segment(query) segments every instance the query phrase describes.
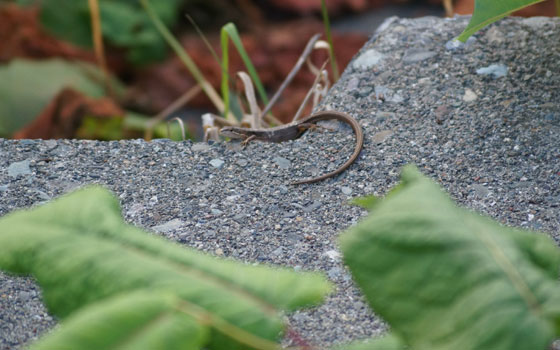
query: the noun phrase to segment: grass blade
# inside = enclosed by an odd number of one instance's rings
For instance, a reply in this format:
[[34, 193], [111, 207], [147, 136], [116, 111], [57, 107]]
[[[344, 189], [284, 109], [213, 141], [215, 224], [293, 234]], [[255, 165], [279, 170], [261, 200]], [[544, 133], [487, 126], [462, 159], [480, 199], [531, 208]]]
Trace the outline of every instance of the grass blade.
[[[250, 76], [254, 83], [258, 93], [264, 105], [268, 103], [268, 98], [265, 90], [256, 71], [256, 70], [243, 46], [242, 42], [236, 27], [233, 23], [228, 23], [223, 26], [221, 31], [222, 59], [222, 67], [223, 71], [222, 80], [222, 92], [224, 95], [224, 102], [230, 98], [225, 96], [229, 94], [229, 87], [223, 83], [225, 79], [227, 84], [228, 65], [228, 52], [227, 48], [228, 44], [228, 39], [230, 39], [236, 48], [244, 63]], [[227, 104], [225, 108], [228, 108]]]
[[323, 22], [325, 27], [325, 32], [329, 46], [329, 55], [331, 63], [331, 68], [333, 72], [333, 81], [336, 82], [339, 78], [339, 74], [338, 65], [334, 53], [334, 49], [332, 37], [330, 29], [330, 23], [327, 9], [326, 4], [326, 0], [321, 0], [321, 6]]

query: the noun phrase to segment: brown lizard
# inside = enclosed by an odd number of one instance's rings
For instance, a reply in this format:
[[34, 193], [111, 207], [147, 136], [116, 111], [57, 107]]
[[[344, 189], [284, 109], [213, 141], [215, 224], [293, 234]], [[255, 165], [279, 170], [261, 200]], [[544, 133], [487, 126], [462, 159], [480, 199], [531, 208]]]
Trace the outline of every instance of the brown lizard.
[[346, 162], [336, 170], [317, 177], [294, 182], [291, 184], [300, 184], [313, 183], [339, 174], [349, 167], [357, 158], [363, 146], [364, 139], [362, 129], [358, 122], [352, 117], [344, 113], [332, 111], [324, 111], [313, 114], [310, 116], [285, 125], [264, 129], [255, 129], [229, 126], [221, 129], [220, 132], [223, 136], [236, 139], [243, 139], [242, 144], [244, 145], [253, 140], [268, 142], [281, 142], [298, 138], [307, 130], [316, 126], [317, 121], [330, 120], [338, 120], [349, 124], [352, 128], [356, 137], [356, 145], [352, 154]]

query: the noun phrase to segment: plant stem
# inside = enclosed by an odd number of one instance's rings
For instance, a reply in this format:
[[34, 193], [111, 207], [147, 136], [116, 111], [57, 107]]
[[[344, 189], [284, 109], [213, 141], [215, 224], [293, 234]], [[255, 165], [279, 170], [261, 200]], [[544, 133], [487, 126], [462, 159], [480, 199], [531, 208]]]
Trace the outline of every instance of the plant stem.
[[264, 118], [269, 111], [270, 111], [274, 104], [288, 85], [294, 78], [310, 55], [313, 50], [315, 44], [321, 36], [320, 34], [315, 34], [308, 42], [298, 60], [281, 85], [273, 96], [268, 103], [265, 108], [261, 113], [261, 118]]
[[194, 318], [198, 323], [208, 325], [214, 328], [220, 332], [233, 339], [254, 349], [269, 350], [281, 350], [281, 345], [264, 338], [262, 338], [239, 327], [210, 312], [207, 311], [201, 307], [186, 300], [180, 300], [176, 306], [177, 310], [186, 314]]
[[443, 5], [445, 12], [446, 16], [449, 17], [453, 17], [453, 7], [452, 0], [443, 0]]
[[321, 4], [323, 21], [325, 28], [326, 37], [329, 44], [329, 52], [331, 67], [333, 74], [333, 81], [336, 82], [339, 78], [339, 74], [338, 67], [334, 53], [334, 48], [330, 28], [330, 24], [326, 4], [326, 0], [321, 0]]
[[108, 96], [113, 96], [113, 91], [110, 82], [110, 78], [106, 62], [103, 43], [101, 25], [100, 14], [99, 9], [99, 5], [97, 0], [88, 0], [91, 21], [92, 31], [92, 40], [94, 44], [94, 50], [97, 62], [104, 75], [104, 81], [105, 91]]
[[163, 121], [166, 117], [174, 112], [180, 108], [187, 103], [199, 93], [201, 89], [200, 85], [196, 85], [185, 92], [179, 98], [174, 101], [163, 110], [159, 112], [156, 116], [150, 119], [146, 124], [144, 132], [144, 139], [148, 141], [152, 139], [155, 126], [159, 123]]

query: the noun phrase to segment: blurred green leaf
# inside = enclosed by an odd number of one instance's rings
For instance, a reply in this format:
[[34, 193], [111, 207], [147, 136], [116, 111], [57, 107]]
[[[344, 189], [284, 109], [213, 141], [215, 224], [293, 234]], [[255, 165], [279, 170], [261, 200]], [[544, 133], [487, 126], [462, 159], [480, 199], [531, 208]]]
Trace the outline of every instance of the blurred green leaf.
[[31, 346], [32, 350], [74, 349], [87, 350], [110, 349], [148, 350], [153, 349], [200, 349], [208, 340], [210, 333], [208, 327], [194, 317], [181, 311], [182, 300], [169, 293], [140, 291], [105, 299], [85, 307], [63, 321], [62, 326], [55, 331]]
[[[15, 131], [19, 129], [36, 118], [57, 93], [65, 87], [71, 87], [91, 97], [100, 97], [104, 95], [104, 90], [102, 84], [103, 75], [95, 66], [88, 64], [79, 64], [57, 59], [37, 61], [20, 60], [16, 59], [0, 67], [0, 118], [0, 137], [8, 137]], [[112, 85], [117, 93], [122, 93], [123, 87], [114, 79]]]
[[[101, 26], [104, 37], [115, 46], [127, 49], [128, 59], [133, 63], [145, 63], [164, 58], [166, 54], [166, 45], [137, 0], [123, 0], [119, 1], [107, 0], [99, 0], [101, 20]], [[91, 19], [89, 13], [88, 1], [82, 0], [49, 0], [42, 3], [40, 16], [41, 22], [46, 29], [56, 36], [80, 46], [92, 47], [91, 31]], [[154, 1], [153, 9], [167, 26], [175, 25], [178, 15], [178, 9], [182, 2], [181, 0]]]
[[43, 290], [44, 301], [51, 312], [63, 319], [61, 327], [38, 344], [38, 349], [96, 349], [117, 348], [141, 350], [146, 349], [191, 349], [181, 341], [191, 337], [207, 349], [278, 349], [276, 342], [283, 328], [281, 310], [288, 311], [320, 302], [332, 288], [325, 278], [316, 273], [297, 273], [292, 270], [252, 265], [214, 257], [149, 234], [123, 221], [118, 200], [106, 190], [99, 187], [90, 187], [75, 192], [40, 207], [9, 214], [0, 219], [0, 268], [13, 273], [33, 275]]
[[88, 5], [88, 1], [78, 0], [50, 0], [41, 2], [40, 19], [41, 23], [47, 30], [57, 37], [71, 42], [79, 46], [88, 47], [92, 46], [91, 22]]
[[359, 341], [352, 343], [336, 347], [331, 350], [405, 350], [409, 349], [399, 338], [390, 333], [383, 336], [362, 341]]
[[373, 209], [381, 200], [382, 199], [378, 197], [373, 195], [369, 195], [371, 196], [366, 196], [357, 198], [353, 198], [350, 202], [350, 204], [356, 205], [366, 209]]
[[368, 218], [342, 236], [340, 242], [345, 261], [375, 312], [390, 324], [393, 333], [412, 349], [512, 350], [545, 349], [560, 333], [560, 285], [558, 281], [558, 269], [560, 265], [560, 250], [547, 235], [506, 227], [488, 218], [457, 207], [435, 183], [421, 175], [416, 168], [410, 166], [403, 169], [401, 188], [376, 205]]
[[124, 138], [123, 129], [123, 123], [124, 119], [120, 116], [116, 116], [112, 118], [104, 118], [89, 116], [85, 116], [76, 132], [76, 138], [81, 139], [104, 140], [104, 141], [113, 140], [119, 140]]
[[34, 5], [41, 0], [14, 0], [14, 2], [21, 6], [25, 6]]
[[508, 15], [513, 12], [533, 4], [540, 2], [545, 0], [475, 0], [475, 5], [473, 14], [467, 26], [457, 39], [464, 42], [473, 34], [484, 27]]

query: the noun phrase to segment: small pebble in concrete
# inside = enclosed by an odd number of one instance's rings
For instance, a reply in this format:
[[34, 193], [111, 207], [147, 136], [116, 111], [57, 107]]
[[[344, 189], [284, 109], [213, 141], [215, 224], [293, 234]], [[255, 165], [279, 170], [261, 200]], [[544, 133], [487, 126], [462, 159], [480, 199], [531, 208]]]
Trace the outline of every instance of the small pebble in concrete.
[[45, 191], [37, 190], [32, 191], [35, 192], [40, 199], [44, 201], [48, 201], [51, 200], [51, 195], [50, 197], [47, 193], [43, 192]]
[[472, 187], [475, 192], [480, 198], [484, 198], [488, 196], [490, 192], [484, 185], [480, 184], [474, 184]]
[[306, 212], [311, 212], [321, 207], [322, 203], [319, 201], [314, 201], [314, 202], [307, 206], [303, 208], [303, 211]]
[[184, 222], [179, 219], [173, 219], [163, 224], [155, 226], [151, 228], [154, 231], [161, 233], [165, 233], [171, 231], [176, 230], [183, 226]]
[[405, 52], [405, 53], [402, 59], [403, 62], [408, 63], [413, 63], [423, 61], [435, 56], [436, 56], [436, 52], [422, 49], [410, 49]]
[[324, 255], [330, 259], [330, 260], [335, 261], [341, 258], [339, 257], [341, 256], [339, 252], [335, 250], [329, 250], [324, 253]]
[[359, 86], [359, 82], [360, 82], [358, 78], [354, 77], [355, 78], [350, 79], [348, 83], [347, 84], [347, 89], [350, 91], [354, 90]]
[[477, 95], [475, 92], [468, 88], [466, 88], [463, 97], [463, 101], [467, 102], [471, 102], [476, 100], [478, 96]]
[[45, 141], [44, 142], [48, 149], [51, 150], [57, 147], [58, 145], [57, 141], [55, 140], [50, 139]]
[[391, 130], [384, 130], [374, 134], [371, 139], [371, 141], [375, 144], [380, 144], [384, 142], [389, 136], [393, 134], [393, 131]]
[[381, 85], [377, 85], [376, 87], [375, 85], [375, 90], [376, 98], [380, 100], [387, 102], [399, 103], [405, 100], [404, 99], [399, 93], [398, 93], [393, 90]]
[[225, 162], [223, 160], [219, 159], [212, 159], [209, 163], [215, 168], [220, 169], [222, 168]]
[[453, 51], [465, 49], [472, 45], [476, 40], [474, 36], [470, 36], [465, 43], [455, 39], [450, 40], [445, 44], [445, 48], [448, 50]]
[[333, 280], [335, 280], [343, 276], [343, 272], [342, 268], [338, 267], [332, 267], [327, 273], [328, 277]]
[[15, 162], [9, 165], [7, 171], [8, 169], [8, 175], [12, 177], [16, 177], [22, 175], [27, 175], [31, 174], [31, 171], [29, 166], [31, 161], [27, 160], [22, 160], [24, 161]]
[[381, 53], [373, 49], [369, 49], [364, 52], [354, 61], [353, 66], [355, 69], [364, 70], [368, 70], [381, 63], [381, 62], [385, 56]]
[[217, 209], [211, 209], [211, 213], [214, 215], [221, 215], [223, 212], [221, 210]]
[[341, 189], [342, 193], [346, 195], [348, 195], [352, 194], [353, 191], [352, 188], [346, 186], [342, 186]]
[[208, 151], [211, 147], [209, 144], [200, 142], [199, 143], [195, 143], [192, 147], [191, 150], [195, 152], [201, 152]]
[[280, 169], [287, 169], [291, 168], [291, 163], [288, 159], [281, 157], [277, 156], [273, 158], [273, 161], [277, 164]]
[[492, 75], [496, 78], [502, 77], [507, 75], [508, 71], [508, 67], [503, 64], [493, 64], [491, 65], [486, 67], [482, 67], [476, 70], [476, 73], [480, 75]]

